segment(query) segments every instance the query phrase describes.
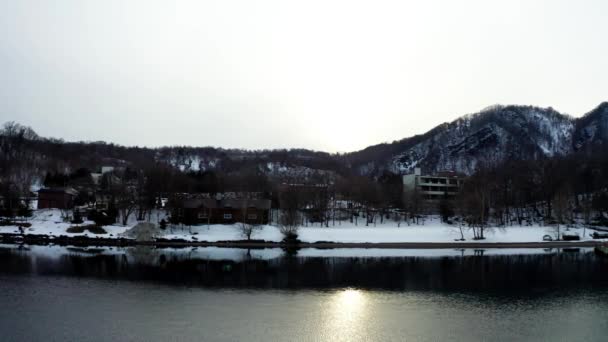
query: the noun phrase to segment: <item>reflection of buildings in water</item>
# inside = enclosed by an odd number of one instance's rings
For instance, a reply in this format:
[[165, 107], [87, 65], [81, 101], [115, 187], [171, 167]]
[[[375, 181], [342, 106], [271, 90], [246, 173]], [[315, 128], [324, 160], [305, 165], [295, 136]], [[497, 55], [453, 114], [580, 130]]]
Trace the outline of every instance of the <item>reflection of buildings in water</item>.
[[[606, 261], [595, 256], [592, 248], [565, 253], [551, 252], [539, 249], [539, 254], [511, 255], [508, 250], [484, 250], [482, 255], [473, 249], [457, 251], [449, 256], [431, 257], [410, 256], [400, 257], [284, 257], [283, 251], [278, 249], [196, 248], [102, 247], [23, 246], [0, 244], [0, 273], [53, 274], [71, 276], [156, 281], [181, 284], [186, 283], [202, 286], [220, 286], [287, 289], [310, 288], [341, 288], [356, 287], [362, 289], [486, 289], [544, 287], [550, 286], [577, 287], [582, 283], [596, 284], [607, 284]], [[350, 314], [353, 319], [359, 316], [357, 308], [365, 305], [365, 292], [351, 290], [332, 297], [333, 307], [342, 307], [342, 317], [337, 322], [347, 323]]]

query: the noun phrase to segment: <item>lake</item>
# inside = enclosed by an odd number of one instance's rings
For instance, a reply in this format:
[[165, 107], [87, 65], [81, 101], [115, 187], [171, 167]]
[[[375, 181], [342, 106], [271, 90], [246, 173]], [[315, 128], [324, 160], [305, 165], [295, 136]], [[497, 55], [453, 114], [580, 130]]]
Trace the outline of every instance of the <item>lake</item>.
[[321, 250], [283, 251], [279, 249], [244, 250], [229, 248], [158, 249], [147, 247], [113, 248], [92, 248], [0, 245], [0, 329], [3, 341], [61, 340], [80, 341], [128, 340], [135, 341], [427, 341], [605, 341], [608, 334], [608, 259], [596, 256], [591, 249], [547, 250]]

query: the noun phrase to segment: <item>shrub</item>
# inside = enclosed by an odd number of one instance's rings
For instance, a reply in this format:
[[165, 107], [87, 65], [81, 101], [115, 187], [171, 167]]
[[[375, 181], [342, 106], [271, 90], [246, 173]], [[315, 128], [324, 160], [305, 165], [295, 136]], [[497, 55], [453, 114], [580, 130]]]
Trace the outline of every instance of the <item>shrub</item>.
[[29, 205], [27, 205], [19, 208], [17, 212], [17, 215], [23, 217], [31, 217], [33, 214], [33, 212]]
[[93, 210], [88, 214], [88, 219], [94, 221], [96, 225], [100, 226], [105, 225], [110, 225], [115, 223], [116, 221], [116, 215], [114, 212], [110, 211], [101, 211]]
[[176, 215], [174, 215], [172, 214], [169, 218], [169, 222], [172, 224], [177, 224], [181, 223], [181, 222], [180, 218]]
[[21, 222], [10, 220], [1, 220], [0, 222], [0, 226], [17, 226], [27, 228], [31, 227], [31, 223], [27, 222]]
[[283, 242], [289, 244], [295, 244], [299, 243], [298, 236], [298, 223], [300, 222], [299, 217], [300, 219], [299, 213], [295, 210], [284, 210], [279, 219], [279, 229], [283, 237]]
[[28, 228], [32, 226], [32, 224], [28, 222], [23, 222], [11, 220], [0, 220], [0, 227], [5, 226], [17, 226], [21, 227]]
[[71, 223], [75, 224], [79, 224], [83, 223], [83, 220], [81, 215], [80, 212], [76, 211], [75, 211], [72, 218]]
[[85, 230], [85, 226], [72, 226], [68, 228], [67, 227], [66, 232], [71, 233], [83, 233]]
[[0, 208], [0, 217], [11, 218], [13, 218], [15, 215], [15, 211], [9, 208]]
[[96, 225], [85, 225], [83, 226], [73, 226], [69, 227], [66, 231], [69, 233], [84, 233], [85, 229], [92, 233], [95, 234], [105, 234], [108, 232], [100, 226]]
[[298, 234], [298, 230], [297, 226], [286, 226], [284, 225], [279, 227], [279, 229], [283, 237], [282, 243], [283, 242], [287, 244], [299, 244]]
[[608, 226], [608, 219], [601, 215], [598, 215], [593, 221], [591, 224], [595, 226]]

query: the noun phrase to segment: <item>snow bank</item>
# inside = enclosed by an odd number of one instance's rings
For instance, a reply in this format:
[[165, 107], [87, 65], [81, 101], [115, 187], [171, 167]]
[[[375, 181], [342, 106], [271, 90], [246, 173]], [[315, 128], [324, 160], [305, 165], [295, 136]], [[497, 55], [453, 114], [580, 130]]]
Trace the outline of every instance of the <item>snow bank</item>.
[[162, 233], [155, 224], [146, 222], [136, 224], [133, 228], [128, 229], [123, 233], [119, 234], [119, 237], [122, 237], [134, 239], [137, 241], [154, 241], [154, 237], [162, 236]]

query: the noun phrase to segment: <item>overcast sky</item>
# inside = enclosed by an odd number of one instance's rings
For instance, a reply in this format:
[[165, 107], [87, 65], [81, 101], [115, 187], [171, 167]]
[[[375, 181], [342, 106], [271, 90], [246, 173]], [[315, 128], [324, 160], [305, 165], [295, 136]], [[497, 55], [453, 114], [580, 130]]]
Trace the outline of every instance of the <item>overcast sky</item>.
[[525, 0], [493, 1], [375, 1], [286, 1], [229, 1], [78, 0], [64, 1], [0, 0], [0, 122], [13, 120], [33, 127], [39, 134], [73, 140], [103, 140], [130, 145], [185, 145], [260, 148], [302, 147], [328, 151], [348, 151], [425, 132], [436, 125], [494, 104], [529, 104], [552, 108], [578, 117], [608, 98], [608, 1]]

